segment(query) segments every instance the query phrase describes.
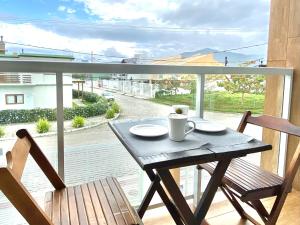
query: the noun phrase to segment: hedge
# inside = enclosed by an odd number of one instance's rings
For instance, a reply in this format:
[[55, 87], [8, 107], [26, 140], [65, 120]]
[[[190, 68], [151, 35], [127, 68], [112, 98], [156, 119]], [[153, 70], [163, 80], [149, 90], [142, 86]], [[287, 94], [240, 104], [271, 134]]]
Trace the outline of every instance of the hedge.
[[[31, 109], [27, 110], [21, 109], [23, 110], [4, 110], [0, 111], [0, 124], [22, 123], [35, 122], [41, 118], [45, 118], [49, 121], [56, 121], [56, 109]], [[81, 116], [86, 118], [89, 117], [98, 116], [104, 114], [108, 108], [108, 104], [107, 101], [100, 99], [100, 101], [91, 105], [74, 107], [75, 108], [64, 108], [64, 120], [70, 120], [77, 116]]]
[[[89, 92], [85, 92], [84, 90], [83, 95], [83, 100], [88, 101], [86, 102], [94, 103], [98, 102], [101, 98], [98, 94]], [[78, 98], [82, 96], [82, 91], [80, 91], [73, 89], [72, 92], [73, 98]]]

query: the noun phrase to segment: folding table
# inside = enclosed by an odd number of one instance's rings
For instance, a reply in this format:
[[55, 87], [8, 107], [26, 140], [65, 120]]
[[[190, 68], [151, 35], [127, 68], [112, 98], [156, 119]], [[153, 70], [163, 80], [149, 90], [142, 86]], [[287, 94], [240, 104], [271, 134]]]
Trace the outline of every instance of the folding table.
[[[139, 137], [130, 133], [129, 129], [133, 126], [141, 124], [154, 124], [166, 126], [168, 122], [167, 118], [146, 118], [148, 119], [110, 121], [109, 125], [118, 138], [138, 164], [147, 174], [151, 180], [151, 184], [138, 210], [138, 214], [142, 218], [149, 205], [152, 198], [156, 191], [157, 191], [175, 222], [179, 225], [185, 224], [190, 225], [199, 225], [204, 219], [219, 185], [232, 159], [239, 157], [245, 156], [248, 154], [269, 150], [273, 147], [251, 137], [228, 128], [221, 132], [212, 133], [195, 131], [188, 135], [184, 141], [180, 142], [171, 141], [166, 134], [160, 137], [152, 138]], [[214, 161], [218, 162], [215, 170], [194, 212], [191, 210], [169, 170], [172, 169]], [[200, 122], [201, 118], [191, 118], [196, 122]], [[165, 188], [161, 185], [162, 180]]]

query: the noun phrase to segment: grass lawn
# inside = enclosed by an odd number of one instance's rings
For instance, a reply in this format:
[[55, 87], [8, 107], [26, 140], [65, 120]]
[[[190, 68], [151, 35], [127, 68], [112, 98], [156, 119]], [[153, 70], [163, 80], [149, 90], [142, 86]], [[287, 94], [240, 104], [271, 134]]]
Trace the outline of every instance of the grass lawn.
[[[251, 110], [255, 114], [259, 114], [263, 113], [264, 101], [265, 98], [263, 94], [244, 94], [244, 103], [242, 103], [241, 93], [236, 93], [232, 94], [224, 91], [225, 92], [206, 92], [204, 96], [204, 104], [205, 110], [210, 111], [228, 112], [241, 113], [247, 110]], [[163, 96], [156, 98], [150, 100], [154, 102], [168, 105], [181, 104], [189, 105], [191, 109], [195, 109], [195, 96], [191, 94], [185, 94], [183, 95], [169, 95]]]

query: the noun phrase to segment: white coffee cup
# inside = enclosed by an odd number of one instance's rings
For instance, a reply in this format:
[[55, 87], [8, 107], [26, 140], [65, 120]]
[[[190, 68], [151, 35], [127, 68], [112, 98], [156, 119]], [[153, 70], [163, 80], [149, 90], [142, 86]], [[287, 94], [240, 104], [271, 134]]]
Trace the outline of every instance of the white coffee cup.
[[[196, 125], [194, 121], [188, 120], [186, 115], [171, 113], [168, 118], [169, 120], [169, 138], [174, 141], [183, 141], [187, 134], [191, 133], [195, 129]], [[186, 132], [185, 130], [187, 123], [192, 123], [193, 125], [193, 127], [191, 129]]]
[[173, 112], [179, 114], [188, 115], [189, 107], [188, 105], [172, 105]]

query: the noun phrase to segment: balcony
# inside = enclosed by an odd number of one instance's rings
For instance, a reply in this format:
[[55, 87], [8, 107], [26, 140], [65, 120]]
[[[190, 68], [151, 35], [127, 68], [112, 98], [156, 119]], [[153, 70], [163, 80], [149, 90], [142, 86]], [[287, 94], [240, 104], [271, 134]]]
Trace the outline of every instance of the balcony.
[[3, 84], [30, 84], [32, 83], [31, 79], [31, 75], [21, 74], [1, 74], [0, 79], [0, 83]]
[[[293, 73], [293, 69], [283, 68], [276, 68], [224, 67], [149, 65], [115, 64], [82, 63], [64, 62], [13, 61], [0, 61], [0, 73], [23, 73], [32, 74], [32, 80], [36, 79], [34, 74], [47, 73], [55, 83], [55, 96], [45, 94], [44, 101], [51, 98], [56, 100], [57, 122], [53, 124], [54, 129], [51, 135], [38, 136], [34, 139], [41, 147], [51, 163], [68, 185], [74, 185], [110, 176], [117, 177], [132, 204], [138, 207], [147, 189], [149, 181], [145, 175], [105, 123], [87, 129], [70, 132], [65, 132], [66, 124], [64, 120], [64, 107], [67, 100], [64, 93], [70, 85], [66, 86], [66, 81], [71, 84], [69, 74], [88, 74], [99, 73], [122, 74], [141, 74], [145, 77], [155, 74], [171, 74], [176, 77], [185, 74], [191, 78], [188, 82], [195, 81], [196, 90], [191, 101], [191, 109], [189, 115], [219, 122], [235, 130], [242, 115], [241, 113], [218, 112], [214, 110], [216, 98], [209, 93], [210, 84], [207, 78], [215, 75], [238, 74], [244, 76], [257, 75], [270, 76], [282, 76], [284, 80], [282, 108], [282, 118], [289, 118], [289, 113]], [[170, 106], [158, 104], [143, 98], [152, 99], [155, 95], [147, 85], [128, 81], [102, 81], [102, 87], [98, 87], [96, 82], [91, 83], [87, 82], [87, 86], [84, 86], [85, 91], [99, 93], [104, 90], [113, 92], [117, 101], [120, 105], [122, 110], [119, 118], [124, 119], [165, 116], [170, 112]], [[208, 180], [208, 174], [200, 173], [193, 167], [180, 168], [178, 179], [181, 190], [192, 205], [196, 202]], [[38, 170], [33, 160], [29, 158], [29, 164], [24, 175], [24, 180], [27, 180], [26, 186], [41, 205], [44, 193], [52, 187]], [[222, 194], [218, 192], [207, 218], [213, 224], [219, 224], [225, 218], [233, 221], [232, 224], [239, 224], [239, 217], [225, 201]], [[4, 196], [0, 196], [0, 224], [26, 224], [20, 215], [10, 204]], [[155, 208], [146, 213], [145, 224], [174, 224], [167, 214], [163, 217], [155, 215], [155, 210], [163, 205], [157, 195], [149, 208]], [[295, 192], [289, 198], [278, 224], [283, 224], [287, 217], [297, 217], [297, 215], [289, 213], [288, 208], [299, 209], [300, 205], [295, 203], [300, 199], [299, 193]], [[277, 173], [282, 176], [285, 172], [286, 146], [287, 139], [282, 135], [279, 142], [278, 167]], [[9, 148], [16, 138], [14, 136], [0, 140], [0, 147], [3, 155]], [[245, 132], [259, 139], [262, 139], [262, 131], [251, 128]], [[247, 156], [247, 160], [260, 165], [260, 154]], [[4, 125], [16, 130], [23, 127], [29, 127], [28, 123], [15, 125]], [[231, 100], [232, 107], [236, 104]], [[144, 97], [142, 91], [147, 93]]]

